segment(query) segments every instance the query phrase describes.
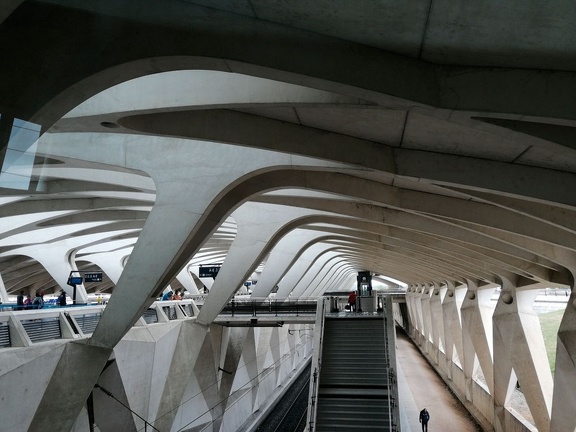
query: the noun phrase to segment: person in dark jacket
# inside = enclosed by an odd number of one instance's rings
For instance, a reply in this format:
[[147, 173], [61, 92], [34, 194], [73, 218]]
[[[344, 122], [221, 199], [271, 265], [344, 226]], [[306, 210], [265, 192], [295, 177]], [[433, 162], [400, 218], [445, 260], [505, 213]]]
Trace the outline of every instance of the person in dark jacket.
[[428, 412], [426, 408], [424, 408], [420, 413], [419, 420], [422, 425], [422, 431], [424, 432], [428, 432], [428, 422], [430, 418], [429, 412]]
[[67, 303], [66, 298], [66, 292], [63, 290], [61, 290], [61, 292], [58, 298], [58, 303], [60, 307], [66, 306]]
[[33, 301], [32, 308], [35, 309], [39, 309], [44, 307], [44, 302], [41, 293], [39, 293], [37, 292]]
[[17, 297], [17, 305], [16, 310], [23, 310], [24, 308], [24, 292], [22, 289]]

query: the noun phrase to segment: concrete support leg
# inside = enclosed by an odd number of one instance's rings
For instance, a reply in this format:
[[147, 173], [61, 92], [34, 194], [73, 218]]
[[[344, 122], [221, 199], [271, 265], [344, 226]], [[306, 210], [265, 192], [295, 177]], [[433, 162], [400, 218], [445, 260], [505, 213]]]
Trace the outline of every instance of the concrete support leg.
[[260, 330], [256, 328], [252, 328], [247, 335], [244, 350], [244, 360], [246, 367], [247, 376], [250, 383], [251, 401], [251, 405], [254, 412], [259, 409], [258, 399], [257, 398], [259, 386], [259, 374], [257, 358], [256, 343], [257, 336], [256, 332]]
[[431, 293], [433, 290], [430, 286], [424, 285], [421, 298], [420, 297], [423, 322], [423, 348], [428, 355], [430, 357], [435, 360], [434, 356], [434, 352], [436, 348], [432, 345], [433, 337], [432, 323], [431, 300]]
[[[255, 204], [247, 203], [232, 214], [238, 225], [238, 231], [211, 291], [211, 295], [207, 298], [197, 319], [202, 323], [207, 324], [211, 323], [237, 290], [245, 282], [262, 260], [264, 256], [279, 240], [289, 229], [286, 225], [295, 220], [310, 215], [310, 211], [305, 209], [285, 208], [263, 204]], [[255, 214], [260, 215], [256, 219]]]
[[[84, 342], [72, 342], [67, 344], [54, 371], [49, 379], [48, 385], [38, 406], [28, 429], [29, 432], [42, 432], [54, 430], [63, 431], [71, 430], [77, 417], [64, 415], [60, 416], [49, 415], [49, 413], [67, 412], [69, 409], [79, 413], [78, 407], [83, 407], [106, 363], [112, 353], [112, 349], [91, 346], [87, 346]], [[60, 397], [66, 394], [65, 398]]]
[[[464, 362], [463, 364], [464, 355], [462, 325], [462, 321], [460, 313], [460, 309], [463, 303], [467, 291], [467, 287], [463, 285], [457, 285], [447, 280], [447, 290], [442, 302], [446, 347], [446, 357], [448, 364], [449, 371], [448, 376], [452, 376], [451, 370], [454, 363], [458, 364], [464, 370]], [[447, 351], [450, 346], [450, 353]], [[463, 388], [460, 390], [465, 393]], [[449, 340], [453, 341], [450, 344]]]
[[432, 348], [434, 352], [433, 358], [438, 365], [441, 366], [442, 370], [446, 370], [446, 366], [445, 361], [440, 365], [441, 352], [445, 350], [444, 329], [442, 313], [442, 290], [445, 294], [446, 288], [442, 289], [439, 284], [435, 284], [433, 288], [430, 303], [432, 339]]
[[278, 242], [278, 244], [271, 253], [259, 278], [258, 283], [253, 289], [252, 298], [263, 298], [267, 297], [300, 255], [307, 245], [317, 239], [325, 236], [325, 233], [316, 233], [305, 230], [295, 230], [287, 235]]
[[424, 287], [418, 286], [416, 293], [414, 304], [414, 308], [416, 316], [416, 320], [418, 324], [417, 328], [418, 332], [416, 334], [417, 336], [416, 341], [425, 351], [425, 338], [426, 330], [423, 316], [422, 305], [422, 301], [421, 301], [424, 290]]
[[576, 399], [576, 292], [573, 287], [558, 333], [557, 343], [552, 416], [550, 430], [552, 432], [576, 431], [576, 417], [574, 414], [574, 402]]
[[191, 276], [189, 270], [187, 266], [181, 270], [176, 277], [177, 279], [184, 287], [190, 294], [197, 294], [199, 293], [196, 285]]
[[495, 388], [494, 392], [495, 416], [495, 427], [497, 431], [505, 431], [503, 412], [515, 385], [515, 377], [517, 376], [538, 430], [544, 432], [549, 431], [552, 396], [552, 378], [538, 316], [533, 310], [532, 306], [537, 294], [537, 290], [524, 289], [520, 290], [512, 286], [510, 282], [504, 280], [503, 289], [500, 295], [493, 319], [494, 325], [494, 366]]
[[[70, 297], [74, 296], [73, 288], [66, 284], [71, 271], [77, 270], [74, 261], [74, 257], [69, 253], [81, 243], [79, 239], [72, 238], [53, 243], [48, 246], [50, 250], [43, 249], [41, 254], [36, 247], [29, 247], [21, 248], [21, 253], [31, 257], [38, 261], [46, 269], [61, 288], [65, 290]], [[87, 303], [88, 299], [86, 290], [83, 284], [76, 285], [76, 303], [82, 304]], [[79, 272], [74, 275], [80, 276]]]
[[291, 295], [297, 298], [304, 298], [309, 295], [315, 290], [317, 281], [321, 279], [329, 271], [327, 266], [333, 265], [338, 258], [338, 254], [330, 249], [326, 249], [326, 245], [319, 246], [318, 250], [324, 250], [318, 258], [313, 261], [310, 267], [308, 267], [298, 282], [293, 288]]
[[[209, 331], [208, 327], [190, 321], [182, 323], [177, 342], [174, 347], [174, 352], [171, 358], [170, 367], [166, 369], [164, 377], [159, 377], [155, 380], [163, 383], [163, 390], [160, 392], [161, 396], [158, 402], [158, 407], [154, 416], [155, 422], [155, 426], [160, 430], [170, 430], [187, 385], [191, 378], [192, 371], [190, 365], [196, 364], [197, 360], [200, 356], [205, 345], [206, 337]], [[213, 368], [203, 372], [204, 375], [215, 376], [209, 373]], [[211, 350], [205, 349], [204, 355], [212, 353]], [[211, 355], [208, 358], [212, 359]]]
[[295, 266], [289, 269], [288, 271], [278, 284], [279, 288], [275, 298], [278, 300], [285, 300], [304, 277], [306, 273], [314, 264], [318, 256], [319, 256], [327, 249], [326, 245], [318, 244], [314, 244], [302, 253], [298, 260], [299, 262], [299, 266]]
[[3, 303], [7, 303], [9, 300], [7, 292], [5, 286], [3, 282], [2, 276], [0, 274], [0, 299]]
[[418, 335], [421, 330], [420, 321], [418, 317], [418, 314], [416, 306], [417, 292], [417, 287], [411, 286], [407, 292], [407, 306], [409, 314], [412, 324], [412, 329], [411, 327], [412, 332], [411, 336], [413, 340], [417, 340]]
[[490, 286], [478, 287], [474, 281], [468, 281], [468, 290], [461, 309], [463, 328], [464, 364], [463, 363], [466, 380], [466, 396], [468, 400], [472, 400], [472, 384], [475, 377], [476, 369], [476, 364], [474, 359], [477, 358], [485, 378], [489, 390], [492, 395], [493, 389], [492, 318], [492, 308], [490, 305], [490, 299], [494, 290], [495, 286]]

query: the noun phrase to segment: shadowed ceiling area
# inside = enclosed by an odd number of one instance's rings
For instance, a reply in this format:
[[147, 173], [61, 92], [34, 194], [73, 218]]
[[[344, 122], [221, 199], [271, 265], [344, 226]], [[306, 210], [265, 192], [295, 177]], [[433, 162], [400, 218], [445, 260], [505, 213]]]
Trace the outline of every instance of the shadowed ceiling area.
[[[108, 277], [102, 286], [86, 286], [87, 292], [113, 291], [129, 261], [136, 268], [149, 267], [148, 259], [131, 257], [135, 248], [166, 257], [152, 278], [150, 294], [155, 297], [170, 284], [198, 289], [198, 265], [217, 262], [237, 275], [230, 293], [242, 288], [244, 281], [264, 278], [255, 295], [316, 297], [327, 291], [352, 289], [358, 270], [390, 277], [388, 288], [454, 283], [571, 284], [576, 240], [574, 221], [576, 179], [574, 77], [574, 44], [568, 31], [576, 10], [569, 2], [558, 8], [529, 9], [520, 3], [475, 5], [443, 1], [396, 3], [213, 1], [132, 2], [91, 4], [69, 1], [13, 1], [2, 10], [0, 34], [6, 41], [0, 53], [11, 61], [0, 73], [3, 144], [5, 148], [1, 204], [0, 271], [9, 296], [23, 289], [55, 292], [76, 261], [88, 268], [101, 268]], [[14, 118], [28, 121], [21, 131], [15, 134]], [[33, 62], [26, 58], [25, 43], [37, 54]], [[14, 188], [13, 178], [27, 178], [25, 187]], [[246, 251], [255, 244], [266, 244], [251, 255]], [[45, 79], [35, 80], [39, 64]], [[147, 234], [165, 229], [171, 234]]]

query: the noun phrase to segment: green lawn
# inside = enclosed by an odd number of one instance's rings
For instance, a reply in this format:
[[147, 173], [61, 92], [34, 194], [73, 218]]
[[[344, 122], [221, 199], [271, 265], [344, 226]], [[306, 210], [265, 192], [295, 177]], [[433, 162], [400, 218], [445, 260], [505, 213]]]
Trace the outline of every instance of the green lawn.
[[552, 374], [554, 374], [555, 368], [557, 334], [564, 311], [563, 309], [558, 311], [544, 313], [539, 315], [542, 331]]

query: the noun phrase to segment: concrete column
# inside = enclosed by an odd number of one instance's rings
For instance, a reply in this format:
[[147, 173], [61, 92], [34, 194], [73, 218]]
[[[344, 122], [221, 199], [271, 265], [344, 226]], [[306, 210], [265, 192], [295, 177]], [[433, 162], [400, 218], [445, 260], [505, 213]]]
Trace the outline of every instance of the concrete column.
[[341, 265], [344, 265], [339, 251], [329, 250], [323, 255], [326, 259], [317, 271], [309, 271], [305, 277], [301, 279], [299, 283], [295, 288], [293, 292], [298, 298], [317, 298], [323, 292], [323, 288], [330, 277], [336, 273]]
[[126, 256], [130, 254], [131, 248], [110, 252], [103, 254], [92, 254], [83, 256], [82, 259], [91, 262], [99, 267], [108, 277], [114, 285], [116, 285], [124, 268], [123, 263]]
[[[73, 250], [87, 239], [83, 238], [81, 242], [74, 239], [68, 239], [44, 245], [41, 249], [34, 247], [24, 247], [19, 249], [19, 253], [31, 257], [39, 262], [59, 285], [71, 298], [73, 295], [73, 288], [67, 284], [68, 279], [70, 272], [77, 269], [74, 262], [74, 258], [71, 254]], [[76, 303], [86, 303], [88, 300], [86, 291], [84, 285], [82, 284], [76, 286]]]
[[260, 380], [259, 375], [257, 353], [256, 345], [257, 337], [256, 333], [258, 328], [254, 327], [248, 333], [245, 342], [243, 354], [247, 378], [250, 384], [251, 400], [251, 404], [253, 411], [257, 411], [259, 409], [260, 405], [257, 398]]
[[412, 332], [411, 336], [413, 340], [417, 340], [420, 329], [420, 325], [417, 312], [416, 305], [417, 287], [413, 285], [408, 288], [407, 293], [406, 301], [408, 310], [412, 324]]
[[313, 265], [317, 258], [324, 251], [330, 247], [324, 244], [314, 244], [305, 251], [302, 254], [299, 258], [299, 266], [294, 266], [290, 268], [278, 284], [279, 288], [276, 294], [276, 299], [281, 300], [285, 300], [290, 294], [302, 278], [306, 275], [309, 268]]
[[441, 350], [445, 351], [444, 329], [442, 307], [442, 298], [446, 291], [445, 286], [441, 287], [439, 283], [434, 283], [431, 294], [430, 304], [432, 339], [433, 358], [436, 364], [440, 366], [444, 371], [446, 368], [445, 362], [440, 363]]
[[211, 323], [238, 289], [249, 277], [265, 256], [281, 238], [298, 224], [288, 225], [292, 222], [318, 212], [299, 208], [278, 206], [261, 203], [246, 203], [235, 211], [231, 216], [237, 221], [237, 234], [229, 250], [225, 260], [212, 287], [210, 296], [206, 299], [198, 317], [198, 321], [205, 324]]
[[454, 361], [454, 347], [457, 346], [456, 351], [459, 351], [458, 360], [460, 360], [460, 356], [462, 352], [462, 326], [460, 322], [460, 316], [457, 311], [459, 307], [456, 303], [455, 287], [453, 283], [447, 281], [446, 286], [446, 292], [442, 298], [442, 318], [444, 330], [444, 350], [446, 357], [446, 374], [450, 380], [452, 377], [452, 369]]
[[426, 345], [426, 327], [423, 314], [422, 307], [422, 298], [425, 288], [423, 285], [417, 285], [417, 289], [415, 295], [415, 299], [414, 303], [417, 322], [418, 322], [418, 329], [416, 341], [419, 346], [425, 351]]
[[294, 230], [281, 239], [271, 253], [252, 293], [252, 298], [266, 298], [288, 270], [303, 252], [308, 244], [316, 239], [327, 236], [322, 232], [315, 232], [308, 230]]
[[[315, 286], [310, 286], [304, 293], [304, 297], [313, 299], [317, 298], [327, 291], [338, 291], [338, 287], [342, 282], [345, 273], [349, 271], [348, 263], [344, 262], [341, 256], [336, 256], [330, 266], [324, 266], [325, 271], [321, 276]], [[356, 285], [353, 281], [345, 287], [344, 291], [349, 291]]]
[[158, 419], [153, 425], [160, 430], [170, 430], [187, 386], [194, 373], [201, 388], [203, 379], [208, 383], [204, 396], [209, 404], [209, 399], [218, 401], [217, 389], [213, 388], [213, 383], [216, 379], [217, 373], [213, 356], [216, 351], [212, 347], [211, 339], [207, 337], [210, 333], [210, 328], [192, 321], [182, 323], [173, 354], [170, 359], [170, 366], [156, 379], [163, 390], [154, 393], [159, 394], [156, 399], [157, 409], [153, 405], [151, 411], [152, 419]]
[[424, 284], [420, 301], [421, 301], [421, 305], [423, 324], [423, 329], [424, 343], [423, 347], [425, 351], [429, 356], [433, 357], [435, 349], [433, 345], [432, 313], [431, 310], [431, 294], [433, 290], [430, 285]]
[[[560, 326], [557, 339], [556, 360], [552, 412], [550, 431], [553, 432], [576, 431], [576, 417], [574, 414], [574, 402], [576, 399], [576, 291], [574, 285], [563, 317]], [[572, 268], [572, 275], [576, 274], [576, 270]]]
[[533, 303], [538, 293], [539, 285], [531, 287], [516, 288], [509, 279], [502, 278], [503, 284], [502, 289], [493, 318], [494, 326], [494, 383], [495, 427], [497, 431], [504, 431], [504, 411], [514, 388], [517, 376], [538, 430], [544, 432], [549, 432], [552, 400], [553, 382], [538, 316], [533, 309]]
[[[27, 429], [31, 432], [40, 432], [56, 430], [71, 430], [74, 421], [80, 412], [99, 377], [113, 349], [87, 345], [87, 340], [76, 342], [72, 342], [65, 345], [52, 373], [52, 379], [45, 377], [37, 377], [37, 380], [44, 383], [48, 380], [46, 387], [41, 394], [41, 400], [37, 402], [38, 395], [33, 399], [39, 404], [28, 408], [33, 414], [31, 422]], [[76, 413], [72, 416], [70, 415], [52, 416], [46, 414], [55, 412]]]
[[2, 303], [6, 303], [9, 302], [9, 298], [3, 281], [2, 276], [0, 273], [0, 301], [1, 299]]
[[198, 294], [198, 290], [196, 285], [192, 279], [189, 270], [187, 265], [179, 272], [176, 278], [190, 294]]
[[323, 252], [313, 260], [310, 266], [306, 268], [306, 269], [300, 278], [298, 282], [291, 291], [293, 296], [297, 298], [304, 297], [304, 294], [312, 284], [314, 280], [321, 272], [325, 275], [326, 269], [326, 265], [332, 260], [338, 257], [338, 254], [328, 249], [324, 244], [324, 248]]
[[466, 396], [468, 400], [472, 400], [472, 386], [476, 371], [476, 363], [474, 359], [477, 357], [481, 367], [489, 390], [492, 395], [493, 391], [493, 379], [492, 314], [492, 309], [490, 302], [495, 286], [491, 285], [479, 287], [475, 281], [469, 280], [467, 293], [461, 309], [463, 328], [464, 368], [466, 379]]

